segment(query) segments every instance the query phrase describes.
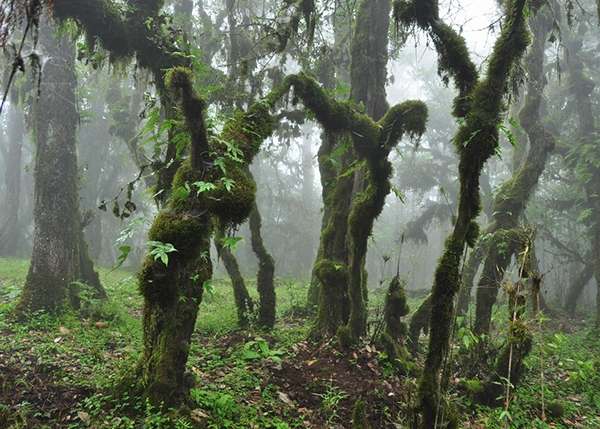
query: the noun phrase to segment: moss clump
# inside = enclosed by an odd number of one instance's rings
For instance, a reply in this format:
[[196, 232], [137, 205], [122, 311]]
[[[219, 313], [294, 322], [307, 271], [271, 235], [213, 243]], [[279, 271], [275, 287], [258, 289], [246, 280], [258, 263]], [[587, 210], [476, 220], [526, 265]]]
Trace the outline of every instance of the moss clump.
[[216, 188], [208, 193], [207, 198], [207, 207], [211, 213], [218, 217], [221, 223], [228, 225], [238, 225], [244, 222], [250, 214], [254, 206], [256, 190], [256, 184], [252, 179], [248, 177], [240, 166], [236, 165], [228, 166], [225, 178], [221, 177], [215, 181]]
[[183, 213], [178, 213], [168, 210], [160, 213], [155, 220], [151, 229], [148, 235], [149, 240], [172, 244], [177, 251], [170, 254], [170, 258], [184, 259], [189, 253], [193, 254], [198, 242], [206, 235], [206, 227], [191, 215]]
[[411, 366], [408, 360], [408, 352], [404, 346], [397, 343], [391, 336], [386, 333], [380, 335], [379, 339], [387, 355], [387, 360], [399, 375], [405, 375], [410, 372]]
[[354, 405], [352, 416], [352, 429], [370, 429], [371, 427], [367, 420], [366, 415], [366, 402], [361, 399], [357, 399]]
[[250, 164], [259, 151], [262, 143], [265, 139], [271, 135], [274, 129], [274, 122], [272, 117], [269, 112], [269, 107], [268, 103], [255, 103], [245, 112], [236, 112], [232, 118], [225, 123], [220, 139], [233, 144], [243, 152], [241, 156], [244, 163]]
[[474, 219], [470, 221], [467, 229], [467, 233], [465, 239], [466, 244], [471, 248], [473, 248], [476, 246], [478, 238], [480, 234], [480, 226], [478, 222]]
[[459, 386], [466, 390], [469, 397], [473, 397], [483, 392], [484, 388], [482, 384], [479, 380], [473, 379], [464, 379], [459, 382]]
[[399, 341], [405, 338], [407, 331], [407, 327], [401, 318], [409, 313], [410, 309], [407, 303], [407, 297], [404, 288], [404, 284], [397, 275], [392, 280], [389, 285], [385, 300], [384, 317], [387, 334], [395, 341]]
[[344, 325], [337, 328], [337, 336], [338, 342], [341, 348], [345, 350], [349, 350], [356, 342], [355, 338], [353, 336], [352, 331], [349, 326]]
[[560, 418], [564, 417], [566, 413], [566, 409], [563, 403], [558, 401], [554, 401], [546, 405], [546, 409], [548, 413], [549, 416], [555, 418]]

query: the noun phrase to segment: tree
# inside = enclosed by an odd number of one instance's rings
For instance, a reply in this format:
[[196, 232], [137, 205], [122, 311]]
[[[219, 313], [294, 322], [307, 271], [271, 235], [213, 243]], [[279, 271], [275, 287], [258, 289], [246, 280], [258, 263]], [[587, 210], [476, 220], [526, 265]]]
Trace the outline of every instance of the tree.
[[453, 115], [461, 120], [454, 141], [459, 157], [459, 177], [460, 189], [457, 216], [452, 233], [446, 240], [445, 249], [438, 263], [432, 289], [429, 345], [423, 374], [419, 383], [419, 394], [423, 428], [435, 428], [439, 421], [446, 420], [457, 426], [457, 417], [450, 413], [439, 415], [440, 409], [446, 409], [439, 391], [446, 383], [446, 376], [441, 374], [442, 365], [449, 348], [453, 323], [454, 299], [460, 287], [460, 268], [462, 256], [466, 246], [473, 246], [479, 234], [479, 226], [476, 220], [482, 209], [479, 192], [479, 178], [485, 162], [494, 155], [498, 144], [498, 127], [505, 97], [508, 91], [508, 79], [513, 65], [524, 53], [530, 41], [524, 18], [525, 0], [505, 2], [505, 22], [503, 30], [495, 44], [487, 69], [486, 78], [480, 79], [463, 38], [440, 19], [438, 1], [415, 2], [399, 1], [394, 4], [394, 16], [398, 25], [405, 29], [416, 26], [425, 31], [432, 40], [438, 53], [439, 71], [446, 80], [453, 79], [459, 93], [453, 104]]
[[0, 255], [8, 255], [13, 253], [11, 248], [14, 244], [13, 237], [17, 225], [19, 208], [21, 183], [21, 177], [23, 136], [25, 132], [25, 127], [23, 116], [13, 104], [8, 114], [9, 130], [6, 137], [8, 140], [6, 147], [2, 144], [2, 152], [5, 168], [5, 175], [6, 191], [4, 201], [4, 209], [0, 218]]
[[102, 297], [106, 296], [91, 262], [80, 222], [77, 187], [77, 171], [76, 136], [78, 119], [75, 87], [77, 80], [74, 70], [75, 53], [72, 44], [67, 37], [55, 38], [51, 27], [43, 27], [41, 32], [42, 42], [49, 55], [45, 68], [40, 95], [34, 106], [34, 129], [36, 141], [36, 161], [34, 175], [35, 198], [34, 215], [34, 245], [29, 272], [15, 314], [22, 318], [26, 313], [39, 310], [50, 311], [60, 311], [68, 298], [74, 306], [78, 306], [76, 281], [88, 283], [96, 295]]

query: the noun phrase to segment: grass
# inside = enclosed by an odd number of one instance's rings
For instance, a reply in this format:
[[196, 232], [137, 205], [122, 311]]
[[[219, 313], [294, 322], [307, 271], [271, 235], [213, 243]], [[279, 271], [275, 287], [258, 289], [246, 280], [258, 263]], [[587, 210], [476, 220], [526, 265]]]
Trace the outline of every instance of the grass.
[[[211, 293], [207, 293], [201, 305], [187, 368], [197, 381], [191, 392], [191, 409], [161, 411], [137, 398], [113, 394], [113, 389], [137, 363], [141, 346], [141, 299], [137, 293], [135, 275], [129, 272], [101, 270], [101, 278], [110, 298], [107, 302], [96, 301], [83, 294], [83, 309], [55, 317], [33, 313], [25, 325], [12, 324], [8, 316], [16, 304], [28, 267], [26, 260], [0, 259], [0, 331], [5, 338], [0, 344], [0, 369], [3, 375], [0, 387], [0, 428], [196, 428], [290, 428], [327, 427], [337, 424], [348, 426], [355, 399], [368, 401], [372, 415], [378, 409], [380, 428], [407, 428], [415, 404], [418, 372], [399, 379], [368, 341], [347, 354], [337, 351], [335, 343], [315, 345], [306, 341], [310, 325], [304, 318], [305, 285], [292, 280], [277, 280], [278, 306], [278, 326], [269, 333], [238, 329], [232, 291], [227, 281], [216, 279]], [[590, 334], [593, 320], [563, 321], [560, 327], [553, 320], [544, 327], [542, 347], [537, 343], [526, 361], [525, 380], [512, 395], [508, 410], [480, 406], [460, 387], [470, 384], [457, 373], [448, 395], [458, 408], [465, 428], [600, 428], [600, 336]], [[371, 326], [377, 326], [385, 293], [379, 290], [370, 296]], [[542, 395], [540, 354], [544, 352], [544, 391]], [[257, 298], [254, 281], [249, 280], [248, 287], [253, 298]], [[287, 376], [290, 371], [301, 378], [296, 386]], [[371, 388], [365, 375], [382, 382]], [[280, 380], [275, 382], [283, 364], [287, 368]], [[466, 346], [460, 338], [455, 349]], [[542, 420], [542, 402], [547, 420]], [[373, 399], [363, 396], [367, 390]]]

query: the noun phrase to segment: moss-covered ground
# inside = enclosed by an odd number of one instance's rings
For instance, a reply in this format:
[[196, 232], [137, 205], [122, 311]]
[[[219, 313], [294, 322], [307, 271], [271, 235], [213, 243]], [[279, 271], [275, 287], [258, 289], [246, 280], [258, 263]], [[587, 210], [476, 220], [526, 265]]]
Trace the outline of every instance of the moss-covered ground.
[[[80, 311], [55, 317], [33, 313], [25, 325], [13, 324], [8, 316], [15, 305], [28, 268], [26, 260], [0, 260], [0, 411], [0, 428], [352, 428], [352, 415], [357, 401], [364, 410], [364, 420], [373, 428], [408, 428], [416, 394], [416, 382], [423, 357], [423, 349], [411, 364], [412, 373], [407, 376], [397, 376], [382, 350], [369, 339], [383, 317], [384, 288], [373, 292], [370, 301], [370, 336], [353, 349], [344, 352], [333, 342], [314, 343], [307, 341], [310, 325], [304, 317], [306, 284], [292, 280], [277, 280], [278, 310], [276, 328], [267, 334], [254, 328], [238, 330], [232, 290], [229, 282], [215, 280], [212, 292], [204, 294], [187, 370], [195, 379], [189, 408], [174, 411], [160, 411], [125, 393], [117, 395], [113, 387], [122, 385], [123, 376], [132, 372], [139, 357], [141, 342], [141, 299], [137, 293], [135, 275], [126, 271], [101, 270], [101, 278], [111, 299], [104, 303], [82, 296], [84, 304]], [[600, 428], [600, 339], [589, 334], [594, 321], [582, 314], [577, 320], [556, 318], [543, 323], [543, 344], [540, 349], [540, 334], [533, 332], [537, 342], [525, 365], [525, 379], [512, 396], [508, 411], [475, 405], [478, 383], [467, 379], [461, 362], [473, 345], [468, 330], [460, 330], [453, 355], [455, 376], [451, 380], [449, 399], [458, 406], [464, 428]], [[547, 421], [542, 421], [540, 363], [541, 349], [544, 353], [545, 414]], [[248, 286], [255, 298], [255, 284], [248, 279]], [[419, 298], [410, 298], [411, 308], [416, 308]]]

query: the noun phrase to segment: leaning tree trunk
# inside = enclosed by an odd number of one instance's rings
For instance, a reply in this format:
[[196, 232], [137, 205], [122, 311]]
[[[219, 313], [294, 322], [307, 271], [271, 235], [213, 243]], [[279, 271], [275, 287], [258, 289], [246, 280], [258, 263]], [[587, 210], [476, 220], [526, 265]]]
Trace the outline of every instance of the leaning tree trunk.
[[[30, 267], [19, 303], [14, 312], [20, 316], [32, 310], [58, 311], [70, 300], [73, 305], [78, 305], [77, 288], [73, 286], [75, 281], [89, 282], [100, 295], [104, 293], [93, 270], [82, 272], [81, 261], [89, 257], [82, 243], [82, 231], [80, 225], [77, 185], [77, 167], [76, 140], [78, 117], [75, 90], [77, 79], [74, 68], [75, 60], [75, 51], [69, 37], [53, 38], [53, 29], [46, 27], [40, 31], [41, 40], [48, 54], [45, 64], [40, 94], [34, 106], [34, 127], [36, 147], [36, 157], [34, 175], [34, 240]], [[83, 274], [92, 274], [89, 279]]]
[[21, 179], [21, 164], [23, 137], [25, 130], [23, 116], [18, 110], [16, 106], [11, 104], [8, 119], [9, 125], [7, 150], [3, 151], [5, 170], [5, 189], [4, 210], [0, 218], [0, 255], [8, 255], [13, 254], [11, 247], [11, 243], [18, 219], [20, 193]]
[[519, 112], [519, 121], [529, 137], [529, 151], [523, 164], [515, 175], [502, 185], [494, 200], [493, 215], [494, 221], [487, 232], [492, 235], [491, 242], [477, 290], [477, 299], [476, 316], [473, 330], [476, 335], [489, 334], [493, 306], [496, 300], [497, 293], [513, 253], [511, 249], [518, 244], [513, 241], [509, 231], [517, 227], [518, 221], [544, 169], [547, 158], [555, 146], [555, 139], [544, 127], [540, 118], [539, 111], [546, 79], [543, 72], [544, 60], [544, 47], [549, 33], [553, 28], [553, 19], [540, 9], [530, 18], [530, 26], [534, 37], [532, 47], [526, 59], [529, 72], [528, 76], [527, 91], [523, 106]]
[[587, 263], [579, 272], [577, 276], [570, 284], [567, 290], [563, 306], [563, 310], [571, 317], [575, 316], [578, 300], [586, 286], [590, 281], [594, 273], [594, 263]]
[[454, 317], [454, 300], [460, 288], [460, 266], [466, 244], [475, 245], [479, 230], [476, 220], [481, 211], [481, 199], [479, 189], [479, 178], [485, 162], [494, 154], [498, 144], [498, 127], [502, 110], [504, 106], [503, 99], [508, 90], [508, 79], [513, 65], [524, 53], [529, 41], [524, 19], [525, 0], [506, 1], [506, 22], [491, 55], [485, 79], [480, 81], [475, 67], [471, 60], [464, 40], [440, 19], [438, 2], [429, 0], [418, 2], [396, 2], [394, 14], [397, 22], [404, 28], [410, 28], [416, 24], [430, 35], [438, 51], [440, 72], [454, 79], [459, 92], [454, 105], [454, 115], [464, 118], [454, 138], [459, 157], [459, 178], [460, 188], [458, 214], [453, 231], [446, 241], [445, 249], [436, 269], [432, 291], [429, 346], [422, 377], [418, 387], [422, 416], [422, 428], [434, 429], [445, 422], [456, 425], [456, 416], [439, 414], [441, 410], [446, 409], [441, 392], [447, 383], [447, 372], [442, 373], [442, 365], [449, 349]]

